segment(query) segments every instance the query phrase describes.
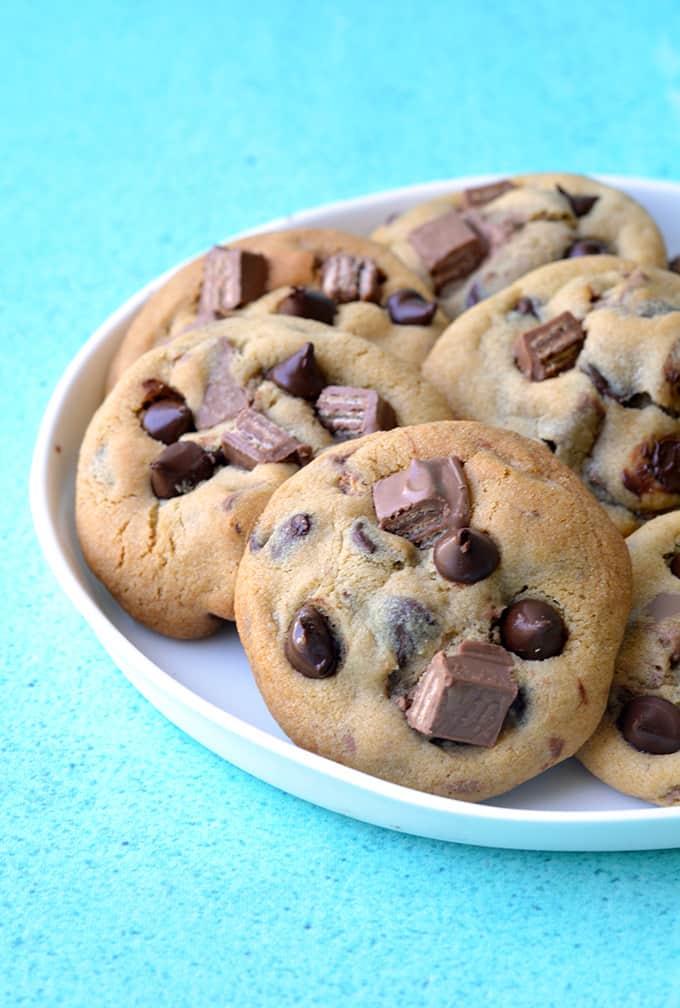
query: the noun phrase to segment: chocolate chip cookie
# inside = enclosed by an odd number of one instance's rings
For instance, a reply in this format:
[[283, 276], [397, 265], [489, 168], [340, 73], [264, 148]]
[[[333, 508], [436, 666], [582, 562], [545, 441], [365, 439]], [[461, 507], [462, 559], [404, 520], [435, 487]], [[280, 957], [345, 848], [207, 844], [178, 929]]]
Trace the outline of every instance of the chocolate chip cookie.
[[653, 520], [627, 539], [633, 570], [633, 606], [619, 654], [607, 709], [597, 730], [578, 755], [583, 764], [595, 775], [616, 789], [660, 805], [680, 805], [680, 510]]
[[174, 337], [194, 325], [220, 319], [260, 301], [256, 313], [275, 313], [317, 320], [367, 338], [411, 364], [419, 366], [446, 324], [446, 317], [439, 309], [427, 286], [382, 245], [333, 229], [295, 229], [251, 236], [214, 249], [181, 269], [151, 296], [134, 319], [111, 366], [107, 384], [110, 389], [126, 367], [147, 350]]
[[424, 364], [423, 372], [448, 399], [454, 414], [510, 429], [544, 441], [557, 457], [576, 471], [625, 535], [658, 513], [680, 506], [680, 277], [673, 273], [604, 256], [574, 259], [541, 267], [471, 310], [449, 325]]
[[446, 195], [414, 207], [374, 232], [372, 238], [388, 246], [410, 269], [428, 283], [451, 319], [526, 273], [546, 263], [565, 258], [610, 253], [644, 264], [666, 267], [666, 249], [659, 230], [647, 212], [628, 195], [585, 176], [557, 173], [516, 176]]
[[603, 712], [628, 611], [631, 569], [624, 541], [581, 482], [543, 446], [517, 435], [466, 422], [441, 422], [382, 433], [328, 451], [278, 489], [255, 525], [237, 577], [236, 624], [262, 694], [274, 717], [298, 745], [342, 763], [410, 787], [474, 802], [503, 792], [573, 754], [594, 729]]
[[232, 619], [235, 571], [252, 526], [274, 489], [315, 455], [338, 443], [345, 452], [363, 434], [404, 424], [451, 417], [440, 395], [396, 358], [354, 335], [306, 319], [269, 315], [256, 319], [232, 318], [186, 334], [147, 353], [126, 372], [92, 420], [81, 448], [77, 482], [77, 529], [87, 564], [126, 610], [139, 621], [166, 635], [181, 638], [203, 637], [217, 629], [220, 619]]

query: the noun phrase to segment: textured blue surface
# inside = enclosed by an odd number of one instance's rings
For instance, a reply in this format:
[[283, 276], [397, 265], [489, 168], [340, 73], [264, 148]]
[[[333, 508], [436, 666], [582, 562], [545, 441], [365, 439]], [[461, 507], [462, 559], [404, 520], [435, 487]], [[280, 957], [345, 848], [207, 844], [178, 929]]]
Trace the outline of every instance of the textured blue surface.
[[147, 280], [220, 236], [309, 205], [401, 184], [472, 172], [562, 169], [680, 177], [680, 10], [675, 0], [633, 6], [611, 3], [376, 3], [345, 1], [324, 17], [321, 3], [81, 2], [9, 2], [0, 26], [0, 305], [5, 516], [2, 526], [2, 703], [0, 718], [0, 1004], [7, 1005], [488, 1005], [680, 1005], [677, 915], [680, 851], [621, 855], [536, 854], [467, 848], [392, 834], [316, 809], [250, 778], [188, 740], [146, 703], [117, 671], [54, 584], [34, 542], [27, 506], [28, 459], [41, 412], [63, 367], [97, 324]]

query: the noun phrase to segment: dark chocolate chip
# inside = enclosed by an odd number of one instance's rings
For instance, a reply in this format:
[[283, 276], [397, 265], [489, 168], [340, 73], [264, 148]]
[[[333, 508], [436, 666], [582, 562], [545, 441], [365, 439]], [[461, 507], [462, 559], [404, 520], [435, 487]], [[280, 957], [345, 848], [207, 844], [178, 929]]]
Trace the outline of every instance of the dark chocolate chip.
[[541, 439], [551, 452], [555, 453], [557, 449], [557, 445], [555, 441], [548, 439]]
[[672, 574], [680, 579], [680, 553], [677, 553], [672, 559], [669, 565], [669, 568]]
[[536, 302], [531, 297], [525, 296], [520, 297], [520, 298], [515, 306], [514, 310], [520, 314], [526, 316], [533, 316], [538, 318], [538, 310]]
[[599, 239], [591, 238], [584, 238], [578, 240], [568, 247], [563, 258], [569, 258], [602, 254], [606, 254], [610, 251], [607, 243]]
[[557, 184], [556, 188], [569, 203], [573, 214], [578, 218], [585, 216], [593, 207], [600, 197], [596, 195], [585, 195], [571, 194]]
[[169, 499], [183, 494], [193, 489], [196, 485], [212, 476], [215, 468], [213, 457], [198, 444], [191, 441], [180, 441], [168, 446], [155, 461], [151, 463], [150, 470], [151, 485], [155, 495], [161, 499]]
[[382, 607], [390, 645], [394, 651], [398, 668], [403, 669], [415, 655], [422, 651], [423, 647], [439, 633], [439, 623], [432, 611], [415, 599], [407, 597], [391, 597], [386, 599]]
[[566, 628], [560, 614], [549, 604], [540, 600], [527, 598], [517, 601], [504, 610], [501, 616], [500, 625], [501, 641], [508, 650], [527, 660], [543, 660], [557, 655], [562, 652], [568, 636]]
[[668, 268], [672, 272], [680, 274], [680, 255], [677, 255], [669, 261]]
[[655, 755], [671, 754], [680, 750], [680, 709], [662, 697], [649, 695], [636, 697], [627, 703], [622, 712], [618, 723], [621, 733], [629, 744], [639, 751]]
[[277, 313], [292, 316], [315, 320], [332, 326], [337, 310], [337, 305], [332, 299], [320, 292], [302, 287], [296, 286], [291, 293], [282, 300], [276, 309]]
[[419, 325], [426, 326], [430, 325], [436, 313], [437, 307], [436, 301], [427, 301], [417, 290], [406, 288], [396, 290], [390, 295], [387, 301], [387, 308], [391, 321], [398, 325]]
[[375, 553], [377, 549], [377, 544], [372, 540], [367, 531], [366, 527], [366, 523], [364, 519], [360, 518], [355, 520], [351, 528], [351, 539], [355, 546], [362, 552], [370, 555]]
[[586, 334], [580, 322], [570, 312], [566, 311], [546, 322], [519, 335], [514, 343], [514, 357], [517, 368], [531, 381], [543, 381], [573, 367], [584, 344]]
[[312, 604], [305, 604], [296, 614], [288, 632], [285, 645], [285, 654], [287, 659], [296, 670], [306, 677], [316, 679], [329, 677], [337, 671], [338, 659], [338, 647], [328, 622], [324, 615]]
[[283, 556], [292, 544], [307, 536], [311, 530], [313, 523], [312, 517], [307, 513], [297, 513], [288, 519], [277, 529], [272, 538], [270, 548], [270, 554], [272, 559], [276, 560]]
[[285, 391], [294, 396], [306, 399], [316, 399], [327, 383], [316, 361], [314, 346], [311, 342], [306, 342], [302, 348], [270, 369], [266, 376]]
[[476, 281], [470, 287], [465, 298], [465, 308], [471, 308], [483, 300], [483, 295], [480, 286]]
[[473, 584], [488, 577], [499, 566], [500, 558], [498, 549], [491, 537], [484, 533], [470, 528], [463, 528], [453, 530], [440, 537], [435, 544], [433, 558], [435, 566], [440, 575], [449, 581], [466, 584]]
[[193, 415], [184, 401], [173, 399], [159, 399], [152, 403], [145, 412], [142, 421], [142, 427], [151, 437], [168, 445], [178, 441], [182, 435], [194, 429]]

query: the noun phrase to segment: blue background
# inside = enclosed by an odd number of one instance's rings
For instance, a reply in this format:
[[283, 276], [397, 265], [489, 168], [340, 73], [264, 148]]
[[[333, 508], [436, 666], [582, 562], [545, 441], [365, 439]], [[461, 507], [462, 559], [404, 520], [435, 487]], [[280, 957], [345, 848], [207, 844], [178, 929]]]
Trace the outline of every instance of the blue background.
[[9, 1005], [487, 1005], [680, 1005], [677, 914], [680, 852], [583, 855], [524, 853], [456, 846], [389, 833], [315, 808], [251, 779], [186, 738], [134, 692], [57, 589], [34, 540], [27, 505], [27, 471], [37, 423], [59, 374], [88, 335], [118, 304], [161, 271], [230, 232], [324, 201], [456, 174], [561, 169], [680, 178], [680, 7], [669, 0], [639, 5], [612, 3], [374, 3], [345, 0], [324, 16], [321, 3], [71, 2], [61, 6], [41, 0], [3, 7], [0, 43], [0, 304], [3, 434], [2, 613], [0, 820], [0, 1002]]

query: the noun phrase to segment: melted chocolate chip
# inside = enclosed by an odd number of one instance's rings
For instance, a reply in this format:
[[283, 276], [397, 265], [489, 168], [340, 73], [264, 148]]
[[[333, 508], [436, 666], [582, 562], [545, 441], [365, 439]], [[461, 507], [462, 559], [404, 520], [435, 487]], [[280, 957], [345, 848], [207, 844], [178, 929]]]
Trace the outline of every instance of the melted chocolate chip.
[[415, 599], [407, 597], [393, 597], [386, 600], [383, 607], [383, 613], [388, 632], [388, 640], [395, 654], [398, 668], [404, 668], [414, 656], [421, 651], [426, 643], [434, 638], [439, 630], [439, 623], [431, 610]]
[[338, 649], [336, 641], [326, 618], [317, 608], [310, 604], [305, 604], [296, 614], [290, 627], [284, 648], [286, 658], [295, 669], [307, 678], [319, 679], [329, 677], [337, 672], [338, 658]]
[[669, 568], [672, 574], [680, 579], [680, 553], [677, 553], [672, 559], [669, 565]]
[[568, 634], [561, 616], [552, 606], [538, 599], [522, 599], [507, 607], [501, 616], [500, 627], [501, 641], [508, 650], [527, 660], [543, 660], [560, 654], [564, 647]]
[[292, 316], [315, 320], [332, 326], [337, 310], [336, 303], [330, 298], [320, 292], [297, 286], [280, 303], [276, 309], [277, 313]]
[[569, 258], [593, 255], [605, 254], [609, 252], [609, 248], [606, 242], [599, 239], [591, 238], [584, 238], [578, 240], [568, 247], [563, 258]]
[[312, 517], [307, 513], [297, 513], [285, 521], [277, 530], [272, 538], [270, 552], [272, 559], [276, 560], [283, 556], [295, 542], [307, 536], [311, 530], [313, 523]]
[[538, 308], [535, 300], [527, 296], [521, 296], [514, 308], [515, 311], [524, 316], [533, 316], [538, 318]]
[[419, 325], [426, 326], [430, 325], [436, 313], [437, 307], [436, 301], [427, 301], [416, 289], [402, 288], [390, 295], [387, 301], [387, 308], [391, 321], [398, 325]]
[[450, 581], [465, 584], [473, 584], [488, 577], [499, 566], [500, 558], [498, 549], [491, 537], [484, 533], [470, 528], [462, 528], [453, 530], [439, 538], [435, 545], [433, 557], [435, 567], [442, 577]]
[[355, 520], [351, 528], [351, 540], [360, 552], [371, 555], [375, 553], [377, 549], [377, 545], [370, 537], [366, 528], [366, 523], [364, 519], [360, 518]]
[[620, 731], [627, 742], [639, 751], [655, 755], [671, 754], [680, 750], [680, 709], [669, 701], [661, 697], [648, 695], [635, 697], [627, 703], [622, 712], [618, 723]]
[[316, 399], [326, 385], [326, 381], [316, 361], [314, 346], [311, 342], [306, 342], [302, 348], [269, 370], [266, 376], [285, 391], [294, 396], [306, 399]]
[[596, 195], [585, 195], [571, 194], [557, 184], [556, 188], [564, 198], [568, 201], [573, 214], [578, 218], [585, 216], [593, 207], [600, 197]]
[[201, 482], [208, 479], [213, 475], [215, 464], [212, 454], [206, 451], [197, 443], [190, 441], [181, 441], [168, 446], [155, 461], [151, 463], [150, 470], [151, 485], [154, 493], [159, 499], [169, 499], [183, 494], [191, 490]]
[[652, 489], [659, 489], [671, 494], [680, 494], [680, 439], [671, 435], [642, 444], [636, 449], [634, 455], [634, 464], [632, 468], [624, 470], [622, 480], [626, 489], [639, 496]]
[[193, 415], [185, 402], [175, 399], [165, 399], [156, 400], [146, 411], [142, 419], [142, 427], [151, 437], [168, 445], [178, 441], [182, 435], [194, 429]]

